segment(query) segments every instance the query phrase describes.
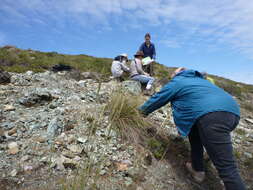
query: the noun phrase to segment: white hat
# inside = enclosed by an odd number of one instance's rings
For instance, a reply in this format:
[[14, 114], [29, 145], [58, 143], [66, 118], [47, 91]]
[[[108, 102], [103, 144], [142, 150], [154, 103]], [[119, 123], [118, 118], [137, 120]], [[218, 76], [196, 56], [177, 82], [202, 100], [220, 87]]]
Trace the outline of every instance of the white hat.
[[126, 53], [122, 53], [121, 55], [120, 53], [120, 56], [128, 58], [128, 55]]

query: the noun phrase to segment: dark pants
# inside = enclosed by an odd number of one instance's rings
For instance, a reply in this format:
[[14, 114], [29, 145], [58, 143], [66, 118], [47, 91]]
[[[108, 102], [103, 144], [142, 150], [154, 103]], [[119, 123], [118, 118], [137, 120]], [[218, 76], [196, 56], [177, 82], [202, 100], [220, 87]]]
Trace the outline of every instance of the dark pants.
[[154, 68], [154, 63], [151, 63], [147, 65], [143, 65], [143, 70], [151, 76], [153, 76], [154, 75], [154, 71], [153, 66]]
[[235, 129], [239, 122], [239, 117], [231, 113], [227, 112], [212, 112], [200, 117], [192, 128], [189, 135], [189, 139], [191, 146], [191, 154], [192, 164], [193, 168], [197, 171], [204, 171], [203, 158], [203, 148], [204, 146], [210, 158], [218, 171], [220, 177], [223, 181], [227, 190], [245, 190], [245, 187], [239, 174], [234, 156], [233, 155], [233, 149], [231, 139], [230, 132]]

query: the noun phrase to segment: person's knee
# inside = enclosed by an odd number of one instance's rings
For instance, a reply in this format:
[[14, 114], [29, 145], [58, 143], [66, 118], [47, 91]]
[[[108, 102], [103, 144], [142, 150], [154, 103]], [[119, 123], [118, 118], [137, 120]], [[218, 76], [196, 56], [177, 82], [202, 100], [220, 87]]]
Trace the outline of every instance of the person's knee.
[[239, 172], [236, 166], [237, 165], [231, 165], [233, 166], [220, 168], [218, 169], [219, 173], [219, 176], [222, 178], [224, 182], [227, 181], [236, 180], [239, 176]]

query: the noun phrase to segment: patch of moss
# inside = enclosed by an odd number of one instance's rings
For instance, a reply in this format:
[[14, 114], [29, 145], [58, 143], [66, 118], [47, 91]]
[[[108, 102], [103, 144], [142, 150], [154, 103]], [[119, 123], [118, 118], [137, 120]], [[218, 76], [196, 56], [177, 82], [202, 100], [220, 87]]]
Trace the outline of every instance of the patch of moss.
[[234, 157], [235, 155], [236, 159], [240, 159], [241, 157], [241, 153], [239, 151], [235, 150], [234, 151]]
[[236, 133], [242, 136], [246, 135], [246, 134], [245, 130], [241, 129], [236, 129]]
[[248, 158], [244, 163], [244, 164], [247, 168], [248, 169], [252, 171], [253, 171], [253, 158]]
[[166, 150], [166, 148], [165, 144], [164, 144], [160, 141], [156, 140], [158, 139], [153, 138], [151, 139], [149, 139], [147, 143], [151, 151], [156, 159], [162, 159], [163, 156]]

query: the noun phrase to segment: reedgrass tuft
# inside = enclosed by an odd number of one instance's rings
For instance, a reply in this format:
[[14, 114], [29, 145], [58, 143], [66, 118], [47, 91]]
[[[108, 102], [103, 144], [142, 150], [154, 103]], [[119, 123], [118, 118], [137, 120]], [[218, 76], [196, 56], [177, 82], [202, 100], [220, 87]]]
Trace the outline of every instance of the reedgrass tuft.
[[111, 127], [116, 131], [118, 131], [122, 138], [126, 140], [130, 140], [132, 142], [136, 142], [141, 136], [145, 136], [146, 130], [145, 128], [148, 124], [148, 122], [146, 121], [138, 110], [138, 106], [140, 106], [142, 102], [141, 97], [135, 96], [123, 91], [124, 90], [116, 90], [118, 91], [112, 93], [112, 95], [111, 99], [108, 103], [107, 106], [107, 110], [109, 113], [109, 119], [111, 123]]

